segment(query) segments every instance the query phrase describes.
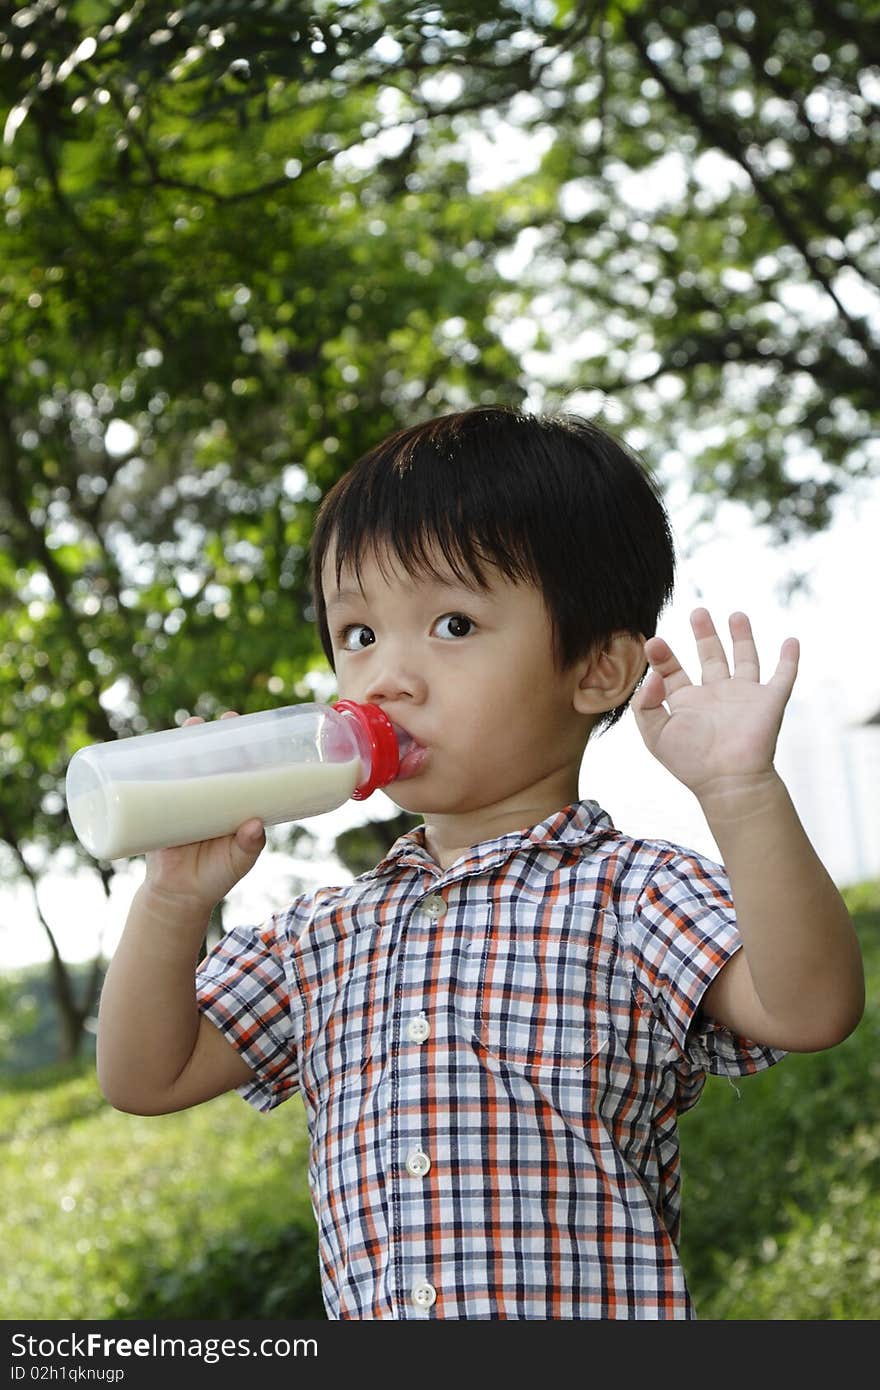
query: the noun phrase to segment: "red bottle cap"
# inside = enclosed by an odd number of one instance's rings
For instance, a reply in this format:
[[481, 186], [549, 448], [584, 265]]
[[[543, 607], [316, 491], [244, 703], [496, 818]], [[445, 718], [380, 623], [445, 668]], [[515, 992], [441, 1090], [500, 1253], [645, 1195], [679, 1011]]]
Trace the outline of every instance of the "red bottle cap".
[[367, 778], [352, 794], [352, 799], [365, 800], [377, 789], [384, 787], [396, 778], [399, 767], [399, 748], [394, 726], [382, 709], [372, 704], [362, 704], [348, 700], [336, 701], [333, 707], [354, 718], [365, 736], [364, 740], [369, 750], [369, 770]]

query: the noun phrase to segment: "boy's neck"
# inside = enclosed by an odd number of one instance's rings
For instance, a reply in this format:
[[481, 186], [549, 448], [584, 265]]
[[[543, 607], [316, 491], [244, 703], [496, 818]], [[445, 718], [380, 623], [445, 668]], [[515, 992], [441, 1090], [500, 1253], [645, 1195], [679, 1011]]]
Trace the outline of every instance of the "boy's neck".
[[576, 770], [565, 778], [525, 789], [520, 795], [498, 804], [456, 814], [424, 813], [425, 847], [444, 871], [475, 846], [514, 831], [528, 830], [578, 799], [578, 777]]

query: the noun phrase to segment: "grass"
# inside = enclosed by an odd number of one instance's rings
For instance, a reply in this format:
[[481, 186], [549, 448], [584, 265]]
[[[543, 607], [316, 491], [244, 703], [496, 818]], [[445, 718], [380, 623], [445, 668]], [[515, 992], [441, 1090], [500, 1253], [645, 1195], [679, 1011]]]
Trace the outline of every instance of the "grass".
[[0, 1098], [0, 1159], [4, 1197], [4, 1237], [0, 1251], [0, 1301], [7, 1319], [323, 1317], [317, 1283], [314, 1224], [305, 1181], [307, 1142], [302, 1106], [296, 1100], [268, 1117], [260, 1117], [233, 1094], [170, 1117], [132, 1117], [111, 1110], [98, 1092], [91, 1063], [62, 1074], [51, 1071], [17, 1081]]
[[[0, 1244], [0, 1305], [5, 1319], [321, 1318], [315, 1232], [306, 1183], [307, 1141], [302, 1107], [297, 1099], [262, 1117], [231, 1095], [178, 1115], [142, 1119], [113, 1112], [99, 1095], [92, 1062], [15, 1077], [0, 1091], [0, 1179], [4, 1196], [3, 1240]], [[865, 952], [870, 1004], [859, 1030], [841, 1046], [823, 1054], [790, 1057], [767, 1072], [736, 1084], [710, 1077], [699, 1105], [682, 1120], [684, 1222], [682, 1252], [701, 1319], [875, 1319], [880, 1307], [880, 884], [850, 898]]]

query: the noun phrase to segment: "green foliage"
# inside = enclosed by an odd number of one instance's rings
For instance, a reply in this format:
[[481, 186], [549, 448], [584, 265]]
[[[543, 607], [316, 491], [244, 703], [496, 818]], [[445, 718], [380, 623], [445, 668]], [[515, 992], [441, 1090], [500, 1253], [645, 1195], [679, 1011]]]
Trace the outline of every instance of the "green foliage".
[[138, 1318], [153, 1319], [183, 1318], [220, 1320], [275, 1319], [321, 1319], [326, 1317], [321, 1292], [316, 1232], [313, 1227], [293, 1225], [285, 1230], [265, 1233], [224, 1233], [208, 1238], [198, 1252], [168, 1271], [147, 1270], [142, 1282], [135, 1280], [127, 1292]]
[[35, 995], [17, 978], [0, 979], [0, 1069], [8, 1064], [10, 1058], [20, 1051], [22, 1043], [34, 1030], [39, 1014]]
[[[62, 792], [67, 763], [82, 744], [180, 723], [185, 714], [257, 709], [313, 698], [315, 673], [327, 674], [310, 618], [307, 549], [316, 505], [343, 468], [396, 424], [484, 397], [520, 401], [519, 366], [488, 322], [501, 279], [487, 250], [496, 230], [483, 208], [460, 198], [459, 170], [440, 166], [428, 183], [409, 180], [409, 147], [418, 145], [405, 91], [395, 106], [388, 59], [373, 51], [388, 23], [415, 44], [418, 26], [403, 7], [349, 9], [334, 26], [330, 6], [235, 4], [213, 0], [172, 11], [162, 4], [38, 4], [0, 21], [0, 105], [7, 114], [0, 208], [0, 837], [12, 851], [0, 871], [20, 877], [25, 847], [34, 876], [91, 864], [72, 836]], [[369, 148], [385, 126], [395, 154]]]
[[[0, 1082], [6, 1077], [48, 1067], [58, 1059], [63, 1050], [58, 1011], [52, 993], [49, 966], [40, 964], [11, 972], [0, 982]], [[84, 996], [90, 982], [91, 968], [78, 964], [69, 966], [69, 976], [73, 990], [78, 997]], [[85, 1060], [93, 1060], [95, 1053], [95, 1033], [85, 1030], [79, 1055]], [[95, 999], [100, 989], [99, 979]]]
[[317, 1293], [315, 1228], [305, 1181], [306, 1145], [303, 1111], [298, 1099], [268, 1117], [257, 1116], [233, 1094], [179, 1115], [148, 1119], [112, 1112], [98, 1092], [92, 1066], [54, 1072], [9, 1085], [0, 1097], [5, 1235], [0, 1260], [0, 1301], [8, 1318], [257, 1317], [322, 1317]]
[[335, 851], [340, 861], [352, 874], [357, 875], [368, 871], [375, 867], [401, 835], [421, 824], [421, 818], [402, 811], [389, 819], [371, 821], [342, 832], [336, 839]]
[[[44, 0], [0, 17], [0, 102], [6, 125], [0, 207], [0, 838], [40, 874], [85, 858], [71, 835], [62, 794], [66, 762], [81, 744], [233, 708], [245, 711], [309, 698], [325, 668], [312, 628], [306, 554], [316, 505], [345, 466], [396, 425], [482, 401], [562, 403], [591, 414], [601, 411], [653, 460], [676, 456], [712, 506], [721, 494], [746, 502], [782, 536], [827, 525], [835, 492], [874, 467], [880, 358], [873, 315], [878, 288], [876, 14], [845, 0], [779, 0], [771, 7], [719, 9], [700, 0], [620, 0], [604, 7], [545, 0], [369, 4], [195, 0], [185, 5]], [[525, 315], [535, 328], [531, 352], [517, 350]], [[484, 149], [483, 168], [474, 172], [467, 142]]]
[[824, 1053], [790, 1056], [769, 1071], [741, 1080], [735, 1088], [721, 1078], [710, 1078], [698, 1106], [682, 1118], [683, 1212], [682, 1252], [702, 1318], [783, 1319], [871, 1318], [880, 1306], [880, 1115], [876, 1103], [880, 1082], [880, 888], [873, 883], [847, 895], [860, 932], [868, 982], [868, 1008], [859, 1029], [841, 1045]]
[[[516, 223], [537, 207], [540, 235], [531, 242], [518, 287], [539, 301], [553, 345], [528, 364], [559, 396], [580, 385], [583, 408], [595, 410], [610, 396], [614, 420], [655, 456], [668, 450], [688, 469], [710, 512], [722, 494], [745, 502], [782, 537], [827, 526], [835, 493], [876, 463], [869, 439], [878, 411], [877, 220], [869, 205], [876, 194], [877, 128], [866, 86], [869, 48], [876, 46], [876, 17], [847, 4], [786, 0], [768, 7], [718, 9], [699, 0], [639, 0], [584, 12], [588, 31], [545, 71], [545, 102], [554, 93], [553, 133], [539, 169], [505, 190], [507, 216]], [[536, 101], [531, 119], [546, 132], [547, 114]], [[562, 342], [574, 345], [575, 369], [559, 350]]]
[[[92, 1067], [82, 1065], [9, 1080], [0, 1094], [0, 1159], [5, 1213], [0, 1262], [0, 1297], [6, 1318], [321, 1318], [318, 1293], [316, 1237], [306, 1184], [307, 1139], [301, 1103], [296, 1099], [266, 1116], [256, 1115], [235, 1096], [226, 1096], [189, 1112], [146, 1120], [110, 1111], [97, 1090]], [[699, 1105], [683, 1119], [684, 1217], [683, 1256], [700, 1316], [709, 1319], [868, 1319], [880, 1308], [880, 1120], [875, 1101], [880, 1080], [880, 889], [874, 884], [853, 895], [869, 979], [868, 1012], [856, 1033], [840, 1047], [815, 1056], [791, 1057], [760, 1076], [745, 1078], [736, 1093], [726, 1081], [710, 1081]]]

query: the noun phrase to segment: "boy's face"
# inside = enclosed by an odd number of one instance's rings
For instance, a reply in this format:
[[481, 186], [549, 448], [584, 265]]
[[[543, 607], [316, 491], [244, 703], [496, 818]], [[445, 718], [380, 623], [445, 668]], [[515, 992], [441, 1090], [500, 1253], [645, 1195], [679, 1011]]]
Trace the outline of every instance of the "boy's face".
[[575, 710], [572, 699], [578, 676], [559, 670], [554, 656], [551, 623], [540, 591], [531, 584], [513, 583], [492, 569], [487, 589], [467, 587], [438, 559], [439, 576], [408, 576], [392, 552], [383, 553], [381, 565], [369, 551], [361, 563], [360, 582], [352, 569], [344, 568], [337, 588], [332, 554], [323, 569], [324, 592], [340, 697], [377, 704], [416, 741], [388, 793], [401, 808], [426, 815], [454, 816], [488, 812], [490, 824], [537, 805], [541, 817], [577, 798], [578, 769], [591, 721]]

